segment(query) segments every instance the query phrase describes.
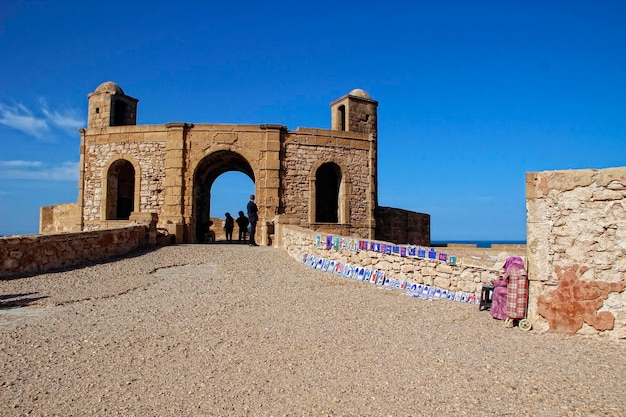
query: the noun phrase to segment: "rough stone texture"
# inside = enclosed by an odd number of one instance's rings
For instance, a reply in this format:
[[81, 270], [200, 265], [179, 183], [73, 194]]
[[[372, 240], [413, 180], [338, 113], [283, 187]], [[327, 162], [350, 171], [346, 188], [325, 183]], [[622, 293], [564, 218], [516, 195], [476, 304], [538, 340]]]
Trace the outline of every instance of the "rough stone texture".
[[[309, 211], [312, 188], [315, 180], [315, 171], [322, 163], [333, 162], [341, 167], [344, 181], [345, 192], [349, 197], [346, 202], [350, 212], [343, 212], [343, 223], [350, 222], [357, 228], [368, 228], [372, 214], [369, 200], [363, 197], [369, 194], [369, 166], [368, 162], [369, 140], [363, 140], [360, 147], [350, 146], [357, 141], [355, 138], [342, 144], [338, 137], [333, 147], [318, 144], [324, 140], [320, 132], [315, 136], [299, 128], [298, 132], [289, 134], [286, 139], [284, 164], [285, 176], [283, 196], [286, 214], [296, 214], [303, 220], [303, 224], [315, 223], [314, 219], [309, 219]], [[368, 236], [358, 233], [355, 235]]]
[[380, 206], [376, 208], [376, 239], [385, 241], [427, 246], [430, 246], [430, 215], [426, 214], [413, 212], [405, 210]]
[[[347, 122], [345, 130], [303, 129], [292, 131], [281, 125], [240, 125], [173, 123], [158, 125], [136, 125], [137, 100], [129, 96], [114, 82], [105, 82], [89, 95], [89, 127], [82, 130], [78, 209], [82, 216], [82, 230], [97, 230], [117, 224], [117, 172], [112, 167], [122, 167], [126, 160], [134, 169], [134, 195], [132, 211], [157, 213], [159, 225], [174, 235], [178, 243], [199, 241], [209, 217], [217, 213], [209, 213], [209, 191], [216, 178], [224, 172], [236, 170], [248, 175], [254, 183], [259, 211], [258, 236], [260, 244], [270, 244], [272, 219], [279, 214], [295, 214], [311, 228], [370, 238], [375, 234], [375, 210], [377, 203], [377, 103], [364, 92], [356, 90], [338, 100], [347, 109], [343, 114]], [[340, 168], [339, 222], [315, 223], [316, 179], [317, 169], [325, 162], [333, 163]], [[57, 230], [73, 222], [65, 213], [52, 207], [46, 211], [53, 217], [47, 223], [57, 224]], [[333, 121], [337, 118], [338, 109], [333, 107]], [[130, 198], [125, 198], [124, 204], [130, 204]], [[47, 228], [43, 232], [53, 231]]]
[[40, 209], [40, 225], [39, 229], [41, 234], [49, 234], [69, 232], [77, 232], [81, 231], [81, 215], [79, 207], [76, 203], [69, 203], [67, 204], [60, 204], [52, 206], [45, 206]]
[[579, 331], [585, 334], [600, 334], [614, 338], [626, 338], [626, 294], [624, 290], [626, 279], [626, 167], [597, 170], [552, 171], [527, 174], [527, 232], [530, 290], [529, 315], [538, 327], [561, 333], [571, 334]]
[[[285, 249], [294, 259], [301, 260], [304, 254], [311, 254], [318, 257], [327, 258], [340, 262], [384, 271], [386, 277], [418, 284], [434, 285], [442, 289], [465, 292], [480, 295], [483, 285], [497, 278], [502, 272], [502, 266], [509, 254], [500, 253], [500, 258], [489, 267], [466, 265], [461, 262], [454, 266], [438, 260], [404, 257], [365, 250], [356, 251], [328, 249], [316, 246], [316, 233], [298, 226], [288, 225], [280, 225], [280, 217], [277, 229], [278, 237], [275, 246]], [[439, 248], [449, 255], [454, 255], [454, 248]]]
[[540, 295], [537, 300], [538, 313], [547, 320], [550, 328], [556, 332], [572, 335], [579, 331], [585, 323], [600, 331], [613, 330], [615, 317], [608, 311], [597, 312], [611, 293], [620, 293], [626, 288], [626, 282], [582, 281], [578, 278], [586, 272], [587, 268], [576, 265], [566, 268], [555, 267], [558, 278], [558, 284], [555, 290], [546, 295]]
[[111, 229], [98, 231], [44, 235], [28, 235], [4, 237], [0, 238], [0, 278], [12, 277], [36, 274], [56, 269], [72, 267], [88, 262], [99, 261], [128, 253], [138, 248], [156, 243], [150, 239], [150, 226], [138, 225], [118, 229]]
[[320, 416], [596, 416], [619, 417], [626, 411], [626, 344], [509, 329], [473, 304], [420, 300], [308, 268], [276, 248], [235, 245], [176, 245], [74, 270], [0, 282], [0, 415], [5, 416]]
[[135, 202], [137, 212], [158, 212], [160, 207], [164, 204], [165, 172], [165, 142], [152, 141], [148, 142], [138, 141], [129, 142], [101, 143], [96, 138], [93, 144], [88, 147], [84, 176], [83, 203], [83, 222], [88, 225], [101, 225], [102, 213], [105, 212], [104, 200], [106, 193], [103, 189], [103, 178], [106, 178], [106, 169], [111, 161], [122, 159], [129, 160], [135, 167], [136, 178], [140, 179], [138, 198]]

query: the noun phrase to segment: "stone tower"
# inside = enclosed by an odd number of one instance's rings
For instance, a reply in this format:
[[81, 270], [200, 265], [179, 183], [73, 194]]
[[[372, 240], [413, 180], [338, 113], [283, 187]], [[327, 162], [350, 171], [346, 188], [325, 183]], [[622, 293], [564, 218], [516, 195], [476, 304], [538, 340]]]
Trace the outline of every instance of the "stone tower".
[[121, 87], [113, 82], [109, 81], [103, 83], [92, 93], [88, 95], [88, 128], [93, 128], [115, 126], [136, 125], [137, 106], [138, 100], [125, 94]]
[[378, 207], [377, 176], [377, 110], [378, 102], [372, 99], [367, 92], [361, 89], [354, 89], [349, 93], [331, 103], [331, 130], [355, 132], [365, 133], [371, 135], [370, 150], [369, 154], [370, 158], [369, 162], [371, 183], [369, 199], [370, 198], [374, 207]]
[[349, 93], [331, 103], [331, 129], [334, 130], [367, 133], [371, 134], [377, 137], [377, 110], [378, 102], [372, 99], [364, 90], [358, 89], [354, 89]]

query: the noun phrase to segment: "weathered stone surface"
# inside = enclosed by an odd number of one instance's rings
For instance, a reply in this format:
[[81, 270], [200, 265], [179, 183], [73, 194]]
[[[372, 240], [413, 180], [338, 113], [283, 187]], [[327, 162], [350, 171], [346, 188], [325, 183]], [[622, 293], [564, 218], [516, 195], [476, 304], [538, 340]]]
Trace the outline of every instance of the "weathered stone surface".
[[143, 225], [131, 225], [127, 227], [96, 231], [58, 234], [21, 236], [17, 238], [0, 238], [0, 278], [14, 277], [43, 272], [56, 269], [75, 266], [90, 261], [99, 261], [124, 254], [138, 248], [155, 244], [150, 233], [155, 228], [156, 222], [149, 222]]
[[446, 289], [446, 290], [450, 288], [450, 279], [448, 279], [441, 277], [435, 277], [433, 281], [433, 284], [437, 287], [442, 289]]
[[[210, 216], [209, 190], [215, 178], [227, 171], [241, 171], [255, 183], [259, 213], [260, 232], [257, 236], [261, 244], [267, 244], [270, 239], [267, 224], [278, 214], [292, 214], [298, 217], [302, 225], [326, 232], [368, 238], [375, 236], [377, 195], [376, 180], [377, 102], [368, 97], [346, 95], [331, 105], [334, 130], [301, 128], [292, 132], [280, 124], [246, 125], [172, 123], [140, 126], [136, 124], [137, 100], [127, 95], [114, 82], [106, 82], [111, 88], [101, 88], [89, 95], [88, 128], [81, 130], [81, 177], [78, 202], [71, 213], [60, 205], [47, 208], [42, 213], [42, 233], [103, 229], [121, 216], [127, 220], [128, 207], [118, 211], [118, 205], [132, 204], [131, 212], [153, 212], [158, 214], [159, 226], [169, 228], [168, 224], [180, 224], [182, 228], [175, 241], [197, 242], [205, 231]], [[325, 164], [336, 170], [335, 185], [317, 185], [320, 167]], [[325, 189], [339, 188], [337, 196], [316, 193], [317, 187]], [[133, 178], [130, 192], [117, 201], [128, 178]], [[124, 160], [132, 167], [132, 173], [118, 173]], [[331, 212], [336, 209], [336, 215], [316, 215], [319, 207]], [[411, 232], [412, 224], [404, 227], [405, 236]], [[349, 111], [340, 113], [339, 106], [346, 106]], [[346, 117], [338, 124], [340, 114]], [[421, 237], [429, 240], [429, 236], [429, 232]]]
[[[530, 287], [542, 290], [530, 293], [529, 316], [539, 328], [546, 328], [559, 333], [573, 334], [579, 332], [586, 334], [603, 332], [611, 337], [622, 338], [626, 327], [625, 302], [614, 301], [623, 299], [626, 280], [626, 194], [623, 187], [626, 182], [626, 166], [601, 170], [557, 171], [527, 174], [527, 199], [528, 221], [527, 226], [529, 281], [547, 285]], [[577, 264], [585, 267], [572, 269]]]
[[559, 278], [557, 288], [549, 293], [540, 295], [537, 300], [538, 313], [547, 320], [551, 331], [573, 335], [582, 328], [584, 322], [599, 331], [611, 330], [614, 326], [615, 317], [610, 311], [597, 312], [603, 305], [603, 300], [607, 299], [610, 292], [622, 292], [626, 286], [624, 282], [616, 282], [610, 283], [598, 281], [592, 282], [579, 280], [580, 275], [586, 271], [586, 266], [573, 265], [568, 267], [555, 266], [555, 272]]
[[600, 187], [606, 187], [610, 189], [619, 189], [623, 190], [626, 189], [626, 173], [624, 169], [615, 167], [617, 168], [609, 168], [598, 171], [596, 178], [596, 181]]
[[[464, 292], [479, 295], [483, 284], [488, 283], [492, 277], [501, 274], [501, 269], [489, 269], [471, 266], [453, 266], [440, 261], [410, 257], [402, 257], [369, 251], [329, 250], [315, 246], [315, 232], [299, 227], [279, 224], [278, 229], [283, 231], [283, 235], [279, 240], [283, 248], [293, 257], [301, 261], [302, 254], [309, 254], [341, 262], [383, 271], [386, 277], [395, 280], [401, 280], [417, 284], [434, 285], [438, 288]], [[450, 253], [454, 253], [454, 248], [445, 248]], [[390, 243], [382, 241], [380, 243]]]

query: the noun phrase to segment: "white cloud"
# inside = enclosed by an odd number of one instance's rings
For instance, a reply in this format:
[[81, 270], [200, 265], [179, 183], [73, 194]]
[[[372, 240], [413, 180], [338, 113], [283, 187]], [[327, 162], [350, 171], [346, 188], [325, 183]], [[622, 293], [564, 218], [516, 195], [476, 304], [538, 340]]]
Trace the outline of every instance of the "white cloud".
[[16, 160], [12, 161], [0, 161], [0, 178], [5, 179], [27, 180], [50, 181], [76, 181], [79, 177], [79, 171], [78, 162], [73, 162], [69, 161], [56, 165], [47, 164], [40, 161], [31, 161]]
[[84, 120], [77, 116], [77, 111], [72, 109], [67, 109], [62, 111], [54, 110], [50, 110], [45, 99], [40, 99], [40, 103], [41, 107], [39, 116], [22, 104], [10, 105], [0, 103], [0, 123], [11, 128], [19, 130], [40, 140], [49, 139], [53, 139], [55, 135], [52, 127], [63, 130], [77, 135], [77, 130], [85, 125]]
[[50, 122], [54, 125], [64, 130], [74, 133], [80, 128], [85, 126], [84, 120], [77, 116], [77, 112], [71, 109], [67, 109], [62, 112], [50, 110], [44, 97], [40, 99], [42, 107], [42, 112], [48, 120]]
[[0, 161], [0, 168], [5, 167], [16, 169], [24, 169], [41, 167], [44, 164], [40, 161], [32, 161], [16, 160], [11, 161]]
[[75, 133], [79, 128], [84, 127], [84, 122], [80, 119], [75, 116], [74, 112], [68, 110], [65, 114], [55, 111], [51, 111], [45, 108], [44, 107], [43, 112], [50, 122], [62, 129]]
[[4, 104], [0, 103], [0, 124], [19, 130], [38, 139], [42, 139], [49, 129], [48, 124], [45, 120], [35, 117], [32, 112], [22, 105], [8, 106]]

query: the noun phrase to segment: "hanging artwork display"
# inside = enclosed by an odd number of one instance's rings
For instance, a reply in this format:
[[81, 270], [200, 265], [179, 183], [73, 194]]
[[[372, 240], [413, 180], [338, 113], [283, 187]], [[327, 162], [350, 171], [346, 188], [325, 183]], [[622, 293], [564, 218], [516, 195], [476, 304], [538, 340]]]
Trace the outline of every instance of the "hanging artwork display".
[[[327, 257], [304, 253], [301, 258], [302, 263], [314, 269], [331, 273], [345, 278], [378, 285], [387, 290], [401, 290], [405, 294], [417, 298], [432, 300], [444, 300], [475, 304], [479, 303], [480, 297], [475, 294], [438, 288], [437, 286], [409, 282], [402, 279], [395, 279], [382, 270], [363, 267]], [[360, 250], [411, 258], [435, 260], [447, 263], [452, 266], [458, 266], [458, 256], [436, 251], [435, 248], [423, 247], [409, 244], [403, 245], [395, 245], [373, 241], [329, 235], [324, 235], [317, 233], [314, 238], [314, 246], [318, 248], [333, 249], [339, 251], [350, 251], [355, 252]]]

